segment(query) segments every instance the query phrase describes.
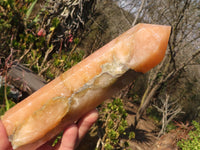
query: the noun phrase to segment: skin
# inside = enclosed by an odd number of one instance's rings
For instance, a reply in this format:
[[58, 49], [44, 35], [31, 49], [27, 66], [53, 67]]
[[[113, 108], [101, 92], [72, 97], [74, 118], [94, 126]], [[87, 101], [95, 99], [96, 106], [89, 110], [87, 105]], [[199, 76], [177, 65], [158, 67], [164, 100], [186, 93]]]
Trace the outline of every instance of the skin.
[[[57, 145], [53, 147], [51, 146], [54, 140], [54, 139], [50, 141], [43, 145], [39, 148], [36, 150], [72, 150], [76, 148], [79, 144], [80, 142], [93, 124], [95, 123], [98, 118], [98, 113], [96, 109], [88, 113], [84, 116], [75, 124], [73, 124], [66, 128], [66, 130], [64, 131], [62, 139], [59, 141]], [[8, 141], [8, 137], [5, 129], [0, 119], [0, 150], [12, 150], [12, 148], [10, 142]]]

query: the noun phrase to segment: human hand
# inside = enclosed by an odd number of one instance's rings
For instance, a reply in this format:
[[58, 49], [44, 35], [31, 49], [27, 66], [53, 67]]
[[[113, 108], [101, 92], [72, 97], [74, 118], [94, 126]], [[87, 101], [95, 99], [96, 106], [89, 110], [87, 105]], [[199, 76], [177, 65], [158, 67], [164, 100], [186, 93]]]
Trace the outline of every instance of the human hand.
[[2, 122], [1, 121], [0, 119], [0, 150], [12, 150], [12, 148], [10, 142], [9, 142], [7, 134]]
[[[61, 141], [59, 141], [55, 147], [52, 147], [52, 140], [46, 143], [36, 150], [72, 150], [76, 148], [85, 135], [92, 125], [94, 123], [95, 123], [98, 118], [98, 113], [96, 109], [94, 110], [93, 110], [81, 118], [77, 123], [78, 124], [73, 124], [68, 127], [67, 128], [64, 132]], [[7, 136], [6, 132], [3, 125], [1, 121], [0, 122], [0, 150], [12, 150], [12, 148]]]

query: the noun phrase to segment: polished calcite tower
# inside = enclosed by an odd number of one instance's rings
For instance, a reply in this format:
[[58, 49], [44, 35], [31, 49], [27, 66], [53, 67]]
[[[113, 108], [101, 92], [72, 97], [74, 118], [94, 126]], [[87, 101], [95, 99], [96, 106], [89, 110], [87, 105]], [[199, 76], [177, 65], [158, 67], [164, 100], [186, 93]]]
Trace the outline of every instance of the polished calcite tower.
[[166, 51], [171, 28], [168, 26], [145, 24], [138, 24], [98, 50], [76, 65], [45, 86], [40, 89], [5, 113], [1, 118], [13, 147], [14, 149], [25, 150], [35, 149], [58, 134], [60, 132], [69, 125], [75, 122], [86, 113], [96, 107], [124, 86], [133, 80], [139, 72], [144, 73], [146, 72], [161, 62], [165, 55], [165, 51]]

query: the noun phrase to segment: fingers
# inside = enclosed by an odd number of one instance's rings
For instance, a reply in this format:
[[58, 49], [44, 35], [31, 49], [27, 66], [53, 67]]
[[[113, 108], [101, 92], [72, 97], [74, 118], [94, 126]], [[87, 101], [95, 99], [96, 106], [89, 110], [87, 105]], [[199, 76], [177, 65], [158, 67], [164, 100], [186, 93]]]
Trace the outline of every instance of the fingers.
[[9, 142], [7, 134], [2, 122], [1, 121], [0, 119], [0, 150], [8, 150], [12, 149], [10, 142]]
[[[95, 108], [95, 110], [93, 110], [80, 119], [77, 124], [74, 124], [68, 127], [64, 132], [62, 138], [62, 140], [58, 142], [54, 148], [56, 150], [73, 150], [79, 143], [90, 128], [94, 122], [98, 119], [98, 112]], [[47, 145], [48, 146], [51, 146], [46, 144], [42, 147], [41, 146], [41, 150], [46, 150], [46, 148], [48, 149]], [[51, 148], [49, 147], [49, 150], [51, 150]], [[38, 150], [40, 150], [39, 148]]]
[[79, 120], [77, 125], [75, 124], [68, 127], [63, 134], [62, 141], [57, 145], [56, 146], [56, 150], [58, 146], [59, 148], [57, 149], [62, 150], [72, 150], [76, 147], [77, 147], [79, 143], [90, 128], [94, 122], [98, 119], [98, 111], [95, 109], [87, 114], [81, 119]]
[[83, 118], [79, 120], [77, 126], [78, 124], [78, 143], [81, 141], [84, 136], [88, 131], [93, 124], [94, 123], [95, 123], [98, 118], [98, 112], [95, 108], [94, 110], [85, 115]]
[[63, 135], [59, 149], [60, 150], [73, 150], [76, 144], [77, 139], [78, 135], [78, 130], [77, 125], [74, 124], [70, 126], [64, 131]]
[[[87, 132], [95, 121], [96, 122], [97, 118], [98, 120], [98, 113], [96, 109], [87, 114], [81, 119], [79, 121], [77, 125], [74, 124], [68, 127], [63, 134], [62, 140], [60, 145], [59, 150], [73, 150], [76, 145], [77, 145]], [[7, 134], [5, 129], [0, 119], [0, 150], [8, 150], [12, 149], [11, 146], [10, 142], [8, 140]], [[43, 148], [43, 150], [46, 149], [51, 149], [50, 145], [44, 145]], [[78, 136], [78, 140], [77, 138]], [[50, 147], [47, 147], [48, 146]]]

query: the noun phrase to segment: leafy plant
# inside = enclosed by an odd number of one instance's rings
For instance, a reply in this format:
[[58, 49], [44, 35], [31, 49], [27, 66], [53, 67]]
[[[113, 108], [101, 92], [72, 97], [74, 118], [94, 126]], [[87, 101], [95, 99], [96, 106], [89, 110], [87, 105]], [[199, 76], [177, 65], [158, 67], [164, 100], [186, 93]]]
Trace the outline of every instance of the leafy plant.
[[64, 52], [63, 50], [62, 54], [53, 54], [53, 57], [54, 63], [53, 63], [55, 67], [58, 67], [62, 69], [62, 71], [66, 71], [67, 70], [82, 60], [84, 55], [84, 51], [78, 50], [80, 51], [74, 51], [73, 53], [69, 52]]
[[28, 19], [34, 8], [34, 7], [38, 0], [34, 0], [30, 6], [26, 13], [26, 19]]
[[178, 146], [183, 150], [199, 150], [200, 148], [200, 124], [198, 122], [194, 121], [192, 121], [193, 127], [194, 125], [194, 130], [192, 130], [188, 133], [189, 137], [188, 139], [182, 139], [182, 140], [178, 142]]
[[[126, 130], [128, 126], [126, 118], [127, 117], [127, 113], [126, 110], [125, 110], [121, 99], [117, 98], [115, 99], [113, 99], [111, 103], [108, 103], [106, 107], [103, 109], [102, 110], [102, 114], [100, 118], [99, 123], [102, 131], [102, 127], [104, 129], [102, 138], [101, 143], [105, 143], [101, 146], [105, 148], [104, 149], [108, 150], [124, 148], [128, 147], [128, 142], [126, 141], [122, 144], [120, 144], [120, 137], [127, 135]], [[131, 132], [131, 134], [129, 134], [129, 139], [131, 139], [135, 137], [134, 132]]]
[[0, 87], [0, 116], [4, 114], [4, 113], [15, 105], [15, 103], [10, 99], [8, 99], [7, 95], [9, 94], [10, 90], [10, 88], [9, 87], [1, 86]]
[[129, 140], [136, 138], [135, 137], [135, 132], [130, 132], [129, 135]]
[[23, 18], [25, 18], [27, 12], [31, 12], [29, 8], [29, 5], [31, 5], [33, 0], [22, 1], [10, 0], [2, 0], [4, 1], [0, 1], [0, 10], [1, 8], [0, 17], [0, 30], [1, 34], [0, 39], [2, 42], [0, 46], [1, 52], [1, 54], [3, 54], [7, 56], [9, 55], [9, 49], [11, 45], [10, 44], [11, 40], [12, 41], [14, 42], [12, 44], [16, 45], [16, 46], [20, 44], [16, 42], [20, 42], [20, 34], [23, 34], [25, 27], [25, 23]]

